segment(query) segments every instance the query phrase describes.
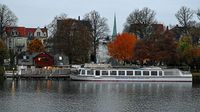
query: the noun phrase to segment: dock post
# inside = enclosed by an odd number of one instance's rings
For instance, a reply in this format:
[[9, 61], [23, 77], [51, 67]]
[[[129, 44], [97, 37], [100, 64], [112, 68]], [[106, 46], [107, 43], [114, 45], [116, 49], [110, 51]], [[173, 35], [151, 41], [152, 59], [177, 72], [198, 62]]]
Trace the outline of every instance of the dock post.
[[15, 79], [14, 68], [15, 70], [14, 66], [12, 69], [13, 81]]
[[200, 73], [192, 73], [192, 83], [195, 84], [200, 84]]

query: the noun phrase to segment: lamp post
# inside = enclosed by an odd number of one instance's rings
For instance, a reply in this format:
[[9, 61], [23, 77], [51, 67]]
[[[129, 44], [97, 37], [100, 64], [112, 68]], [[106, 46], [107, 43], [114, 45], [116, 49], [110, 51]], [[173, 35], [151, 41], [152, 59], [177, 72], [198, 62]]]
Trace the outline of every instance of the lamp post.
[[14, 68], [15, 70], [14, 66], [12, 69], [13, 71], [13, 77], [14, 75]]

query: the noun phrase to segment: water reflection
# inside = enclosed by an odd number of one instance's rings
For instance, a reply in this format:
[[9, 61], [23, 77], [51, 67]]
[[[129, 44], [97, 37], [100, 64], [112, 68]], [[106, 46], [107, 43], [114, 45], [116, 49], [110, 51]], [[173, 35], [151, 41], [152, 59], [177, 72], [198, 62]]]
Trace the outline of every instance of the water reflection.
[[12, 81], [11, 86], [11, 92], [14, 96], [15, 94], [16, 88], [15, 81]]
[[43, 112], [73, 111], [78, 112], [113, 112], [136, 111], [146, 112], [163, 111], [195, 111], [196, 109], [200, 109], [200, 106], [198, 102], [200, 102], [200, 88], [193, 88], [193, 85], [190, 83], [138, 83], [106, 82], [83, 82], [63, 81], [41, 80], [8, 80], [3, 83], [3, 85], [0, 89], [0, 110], [8, 112], [36, 112], [34, 111]]
[[36, 83], [36, 91], [37, 95], [39, 95], [41, 91], [40, 88], [41, 85], [39, 81], [37, 82]]
[[77, 82], [78, 85], [76, 85], [77, 87], [75, 88], [79, 88], [79, 92], [82, 94], [90, 92], [89, 93], [109, 92], [110, 93], [114, 92], [121, 93], [131, 93], [138, 92], [142, 94], [144, 93], [147, 94], [155, 93], [159, 93], [165, 89], [165, 90], [168, 89], [171, 91], [176, 90], [181, 90], [185, 88], [191, 89], [192, 88], [192, 84], [190, 83], [163, 83], [159, 82], [155, 83], [129, 83], [111, 82], [108, 83], [104, 82]]

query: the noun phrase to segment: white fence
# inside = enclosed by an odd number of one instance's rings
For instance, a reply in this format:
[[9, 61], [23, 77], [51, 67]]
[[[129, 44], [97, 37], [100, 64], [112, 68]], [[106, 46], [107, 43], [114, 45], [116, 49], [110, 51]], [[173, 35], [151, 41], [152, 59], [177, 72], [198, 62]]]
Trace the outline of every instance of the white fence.
[[25, 70], [26, 69], [23, 69], [21, 71], [21, 75], [69, 75], [71, 73], [71, 69], [69, 68], [63, 68], [49, 69], [38, 68], [32, 69], [29, 68]]

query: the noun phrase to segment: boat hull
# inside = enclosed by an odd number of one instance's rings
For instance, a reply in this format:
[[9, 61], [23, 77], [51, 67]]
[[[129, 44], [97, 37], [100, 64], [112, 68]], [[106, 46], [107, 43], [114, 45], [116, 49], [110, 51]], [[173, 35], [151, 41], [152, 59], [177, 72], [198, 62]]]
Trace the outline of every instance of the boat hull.
[[84, 81], [117, 81], [132, 82], [192, 82], [192, 76], [178, 76], [168, 77], [170, 76], [166, 77], [168, 76], [152, 77], [110, 77], [112, 76], [107, 77], [103, 76], [105, 77], [99, 76], [101, 77], [89, 76], [84, 76], [76, 75], [72, 75], [70, 76], [71, 80]]

